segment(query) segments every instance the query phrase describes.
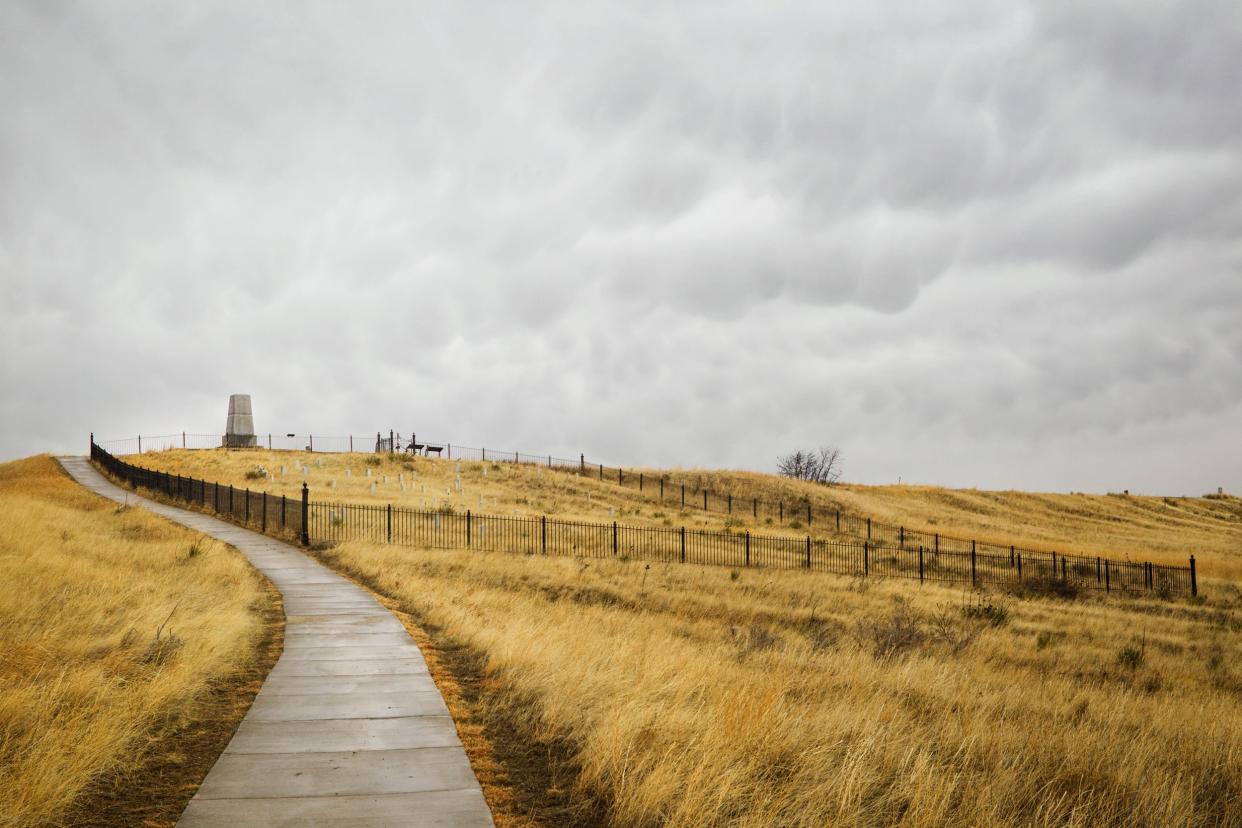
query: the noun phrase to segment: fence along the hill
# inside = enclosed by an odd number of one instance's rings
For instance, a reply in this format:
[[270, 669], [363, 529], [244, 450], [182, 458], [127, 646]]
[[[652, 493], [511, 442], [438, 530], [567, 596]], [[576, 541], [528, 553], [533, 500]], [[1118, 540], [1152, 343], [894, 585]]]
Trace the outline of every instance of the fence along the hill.
[[374, 505], [310, 501], [306, 483], [299, 500], [147, 469], [119, 460], [91, 440], [91, 458], [118, 479], [187, 502], [259, 531], [296, 538], [302, 542], [360, 540], [415, 546], [727, 566], [737, 568], [799, 569], [860, 577], [899, 577], [929, 581], [1018, 586], [1027, 582], [1058, 582], [1082, 588], [1110, 591], [1152, 591], [1162, 594], [1198, 594], [1194, 556], [1187, 567], [1022, 551], [1013, 548], [999, 552], [974, 545], [968, 550], [891, 544], [884, 537], [851, 541], [759, 535], [748, 532], [715, 532], [677, 527], [643, 527], [550, 519], [545, 516], [504, 516]]

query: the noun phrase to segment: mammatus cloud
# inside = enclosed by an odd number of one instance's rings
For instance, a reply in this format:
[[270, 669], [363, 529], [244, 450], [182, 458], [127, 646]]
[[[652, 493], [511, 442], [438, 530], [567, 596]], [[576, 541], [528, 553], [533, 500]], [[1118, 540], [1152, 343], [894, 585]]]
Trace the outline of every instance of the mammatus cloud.
[[1014, 2], [830, 9], [818, 4], [543, 7], [371, 4], [305, 7], [296, 16], [241, 3], [199, 8], [30, 3], [0, 8], [0, 382], [0, 456], [80, 448], [90, 429], [107, 435], [221, 427], [228, 392], [252, 393], [260, 430], [357, 433], [394, 426], [457, 440], [625, 463], [768, 467], [792, 445], [841, 444], [850, 479], [1063, 489], [1121, 489], [1197, 494], [1221, 485], [1242, 491], [1242, 139], [1235, 84], [1242, 71], [1242, 13], [1231, 3], [1173, 3], [1149, 7]]

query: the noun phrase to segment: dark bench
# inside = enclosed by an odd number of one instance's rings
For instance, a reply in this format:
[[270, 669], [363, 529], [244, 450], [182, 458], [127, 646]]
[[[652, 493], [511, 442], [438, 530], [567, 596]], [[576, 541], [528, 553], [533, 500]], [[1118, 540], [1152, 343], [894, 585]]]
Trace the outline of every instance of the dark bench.
[[429, 455], [434, 452], [438, 456], [440, 456], [443, 450], [444, 446], [436, 446], [427, 444], [424, 448], [425, 448], [425, 456]]

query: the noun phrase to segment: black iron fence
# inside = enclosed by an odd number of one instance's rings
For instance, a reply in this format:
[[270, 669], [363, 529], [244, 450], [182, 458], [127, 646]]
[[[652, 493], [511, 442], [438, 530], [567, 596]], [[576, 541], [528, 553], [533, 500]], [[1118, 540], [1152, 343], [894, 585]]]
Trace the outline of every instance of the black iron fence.
[[[772, 500], [751, 495], [742, 485], [727, 493], [709, 488], [705, 476], [698, 473], [650, 473], [588, 462], [582, 453], [577, 460], [427, 440], [391, 430], [370, 436], [258, 435], [258, 445], [271, 448], [331, 452], [378, 451], [433, 452], [442, 457], [468, 461], [529, 464], [565, 471], [631, 489], [661, 504], [683, 510], [693, 509], [716, 514], [742, 516], [810, 534], [846, 535], [865, 542], [869, 548], [894, 548], [946, 560], [979, 559], [980, 555], [1009, 561], [1010, 569], [1047, 560], [1047, 566], [1065, 569], [1066, 579], [1075, 567], [1082, 573], [1098, 568], [1097, 582], [1107, 589], [1114, 573], [1138, 570], [1150, 589], [1168, 590], [1168, 579], [1159, 572], [1163, 566], [1125, 559], [1066, 556], [1053, 549], [1040, 549], [912, 529], [844, 511], [837, 503], [814, 502], [809, 496]], [[222, 445], [222, 435], [182, 434], [143, 436], [100, 443], [117, 451], [146, 451], [167, 448], [215, 448]], [[1172, 567], [1173, 571], [1188, 573], [1187, 567]]]
[[883, 532], [856, 540], [781, 537], [744, 532], [717, 532], [674, 527], [645, 527], [528, 517], [463, 513], [450, 508], [426, 510], [381, 505], [311, 502], [304, 482], [300, 501], [142, 468], [118, 459], [91, 439], [91, 458], [119, 480], [192, 504], [259, 531], [293, 537], [305, 545], [314, 540], [333, 541], [360, 540], [413, 546], [715, 565], [741, 568], [798, 569], [861, 577], [902, 577], [928, 581], [1019, 586], [1029, 583], [1059, 584], [1080, 589], [1198, 595], [1194, 555], [1186, 567], [1040, 552], [971, 543], [967, 550], [948, 543], [914, 544], [915, 534]]

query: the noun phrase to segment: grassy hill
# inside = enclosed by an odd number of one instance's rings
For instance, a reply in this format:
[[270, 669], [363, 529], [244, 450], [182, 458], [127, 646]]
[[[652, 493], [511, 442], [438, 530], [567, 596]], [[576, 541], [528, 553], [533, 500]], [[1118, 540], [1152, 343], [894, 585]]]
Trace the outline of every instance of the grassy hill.
[[[326, 563], [356, 578], [405, 614], [443, 688], [451, 685], [450, 704], [500, 825], [753, 826], [892, 825], [1242, 825], [1242, 592], [1236, 585], [1239, 525], [1237, 501], [995, 493], [907, 487], [813, 487], [749, 472], [676, 472], [680, 480], [694, 475], [736, 498], [816, 498], [906, 524], [1083, 552], [1106, 551], [1179, 560], [1193, 550], [1216, 580], [1199, 600], [1091, 594], [1073, 600], [899, 581], [866, 581], [824, 574], [402, 547], [353, 541], [314, 550]], [[142, 465], [294, 495], [306, 479], [318, 499], [529, 513], [653, 524], [821, 533], [829, 527], [768, 523], [770, 516], [705, 514], [605, 481], [523, 466], [441, 460], [253, 451], [167, 451], [142, 456]], [[247, 480], [258, 464], [273, 474]]]
[[[810, 502], [818, 514], [835, 509], [916, 530], [1071, 554], [1100, 555], [1185, 565], [1190, 553], [1197, 556], [1202, 577], [1242, 581], [1242, 500], [1235, 498], [1177, 498], [957, 490], [920, 486], [820, 486], [753, 472], [627, 469], [622, 487], [611, 474], [602, 480], [530, 465], [364, 454], [311, 453], [261, 450], [156, 451], [141, 455], [140, 466], [295, 496], [305, 479], [315, 500], [383, 503], [428, 508], [446, 507], [504, 514], [543, 514], [565, 518], [698, 528], [750, 530], [773, 534], [831, 536], [833, 527], [825, 521], [809, 525], [793, 516], [793, 504]], [[680, 484], [692, 491], [711, 489], [717, 510], [723, 497], [734, 497], [734, 513], [704, 512], [697, 497], [681, 509]], [[790, 508], [783, 523], [769, 507], [754, 517], [751, 506], [754, 498], [765, 504], [788, 503]], [[258, 466], [272, 476], [246, 479]], [[640, 472], [647, 478], [642, 492], [634, 485]], [[656, 480], [668, 477], [662, 501]]]
[[276, 655], [265, 642], [280, 631], [279, 597], [237, 552], [139, 509], [116, 505], [79, 487], [46, 455], [0, 465], [0, 715], [0, 826], [173, 824], [240, 719]]

